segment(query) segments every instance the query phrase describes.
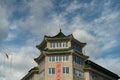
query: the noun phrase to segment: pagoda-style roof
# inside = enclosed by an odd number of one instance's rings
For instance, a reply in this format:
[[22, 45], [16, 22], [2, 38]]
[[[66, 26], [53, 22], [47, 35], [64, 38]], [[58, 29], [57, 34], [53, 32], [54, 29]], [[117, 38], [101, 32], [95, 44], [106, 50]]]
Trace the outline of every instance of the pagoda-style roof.
[[50, 38], [63, 38], [68, 37], [73, 35], [71, 34], [67, 36], [63, 33], [62, 32], [60, 28], [60, 31], [57, 35], [53, 36], [46, 36], [45, 34], [45, 37]]
[[30, 68], [29, 72], [33, 71], [37, 71], [38, 69], [38, 67], [35, 67], [31, 69]]
[[47, 42], [48, 41], [61, 40], [71, 40], [71, 41], [76, 43], [80, 45], [81, 47], [81, 48], [85, 46], [87, 44], [82, 42], [81, 42], [74, 38], [75, 37], [71, 34], [69, 35], [65, 35], [61, 30], [60, 28], [60, 31], [57, 35], [53, 36], [46, 36], [45, 34], [43, 41], [38, 45], [36, 45], [37, 48], [41, 50], [43, 50], [43, 46], [46, 47], [44, 46]]
[[40, 59], [44, 57], [45, 55], [44, 56], [43, 52], [36, 58], [34, 58], [34, 61], [38, 63]]
[[120, 77], [116, 74], [106, 69], [99, 65], [95, 63], [90, 60], [86, 60], [85, 65], [85, 70], [89, 70], [93, 69], [99, 72], [103, 73], [107, 75], [115, 78], [116, 79], [120, 79]]
[[25, 80], [29, 78], [27, 77], [29, 77], [33, 74], [36, 73], [40, 72], [39, 71], [38, 67], [33, 67], [35, 68], [30, 69], [28, 72], [21, 80]]

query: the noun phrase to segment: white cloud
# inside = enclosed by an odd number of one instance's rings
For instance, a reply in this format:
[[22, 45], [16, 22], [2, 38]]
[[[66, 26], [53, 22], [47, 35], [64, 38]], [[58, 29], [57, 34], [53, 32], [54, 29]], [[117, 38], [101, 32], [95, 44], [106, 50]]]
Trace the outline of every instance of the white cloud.
[[8, 14], [7, 14], [5, 9], [0, 5], [0, 13], [1, 11], [0, 16], [0, 43], [7, 37], [8, 33], [7, 34], [8, 30], [8, 23], [9, 25], [7, 18], [8, 18]]
[[[33, 59], [39, 56], [40, 53], [35, 50], [35, 48], [29, 46], [25, 46], [18, 49], [19, 48], [13, 48], [6, 50], [2, 50], [4, 51], [0, 53], [0, 60], [1, 58], [0, 65], [0, 72], [2, 72], [2, 76], [4, 73], [5, 77], [5, 80], [8, 80], [10, 76], [12, 76], [12, 80], [19, 80], [24, 76], [25, 76], [30, 69], [31, 68], [35, 66], [37, 66], [37, 65]], [[4, 53], [5, 52], [8, 54], [9, 58], [7, 59]], [[4, 60], [5, 62], [4, 68], [3, 69], [3, 64]], [[12, 62], [12, 66], [10, 69], [10, 65]], [[0, 78], [1, 80], [1, 76]], [[36, 54], [37, 53], [39, 54]], [[15, 73], [17, 74], [14, 74]]]
[[30, 13], [28, 17], [24, 20], [20, 20], [19, 23], [15, 23], [19, 25], [22, 30], [30, 30], [31, 33], [36, 34], [44, 34], [52, 30], [57, 29], [54, 27], [49, 25], [50, 22], [48, 22], [53, 20], [50, 20], [46, 19], [47, 14], [46, 16], [45, 13], [45, 12], [50, 10], [52, 7], [52, 3], [48, 0], [43, 0], [45, 1], [41, 0], [43, 1], [39, 0], [33, 0], [35, 1], [31, 1], [31, 2], [27, 4], [30, 6]]
[[110, 41], [110, 42], [105, 44], [102, 49], [103, 51], [106, 50], [107, 50], [117, 45], [113, 45], [118, 43], [116, 42], [118, 41], [114, 40], [112, 41]]
[[97, 26], [99, 27], [95, 29], [95, 34], [96, 32], [98, 39], [99, 37], [98, 41], [98, 43], [99, 41], [102, 46], [103, 44], [102, 51], [105, 51], [109, 49], [118, 45], [117, 43], [119, 42], [118, 36], [116, 35], [119, 35], [120, 30], [119, 25], [120, 27], [119, 21], [119, 17], [118, 19], [119, 15], [119, 11], [113, 11], [109, 8], [108, 8], [104, 10], [100, 18], [95, 19], [94, 23], [93, 24], [93, 25], [96, 24], [95, 26]]
[[5, 41], [9, 41], [13, 40], [16, 36], [15, 34], [11, 33], [9, 33], [6, 39], [5, 40]]
[[[92, 14], [88, 12], [90, 8], [90, 11], [94, 11], [95, 7], [98, 4], [95, 4], [95, 0], [93, 1], [89, 4], [85, 3], [86, 4], [79, 4], [76, 2], [71, 3], [69, 6], [63, 5], [67, 8], [66, 9], [65, 11], [58, 14], [54, 11], [48, 16], [49, 15], [45, 15], [45, 12], [49, 11], [54, 8], [54, 7], [53, 3], [49, 0], [32, 0], [34, 1], [26, 2], [25, 1], [25, 5], [18, 10], [23, 11], [24, 8], [28, 7], [30, 8], [30, 12], [26, 17], [14, 22], [14, 24], [9, 25], [10, 26], [9, 28], [10, 30], [14, 30], [16, 32], [8, 32], [8, 25], [9, 23], [7, 20], [8, 16], [5, 9], [4, 8], [0, 6], [0, 13], [1, 11], [0, 18], [0, 34], [2, 34], [0, 38], [0, 42], [7, 37], [6, 41], [7, 40], [9, 41], [14, 39], [18, 37], [21, 38], [22, 35], [18, 36], [17, 34], [20, 32], [22, 33], [27, 31], [35, 35], [34, 37], [30, 37], [25, 39], [25, 44], [21, 48], [18, 44], [18, 47], [14, 46], [14, 44], [9, 46], [5, 45], [5, 47], [11, 47], [14, 59], [13, 64], [13, 74], [14, 72], [17, 74], [13, 75], [13, 80], [17, 80], [21, 78], [26, 74], [29, 69], [35, 65], [36, 65], [32, 58], [34, 58], [38, 56], [39, 52], [35, 47], [36, 44], [39, 44], [40, 41], [43, 40], [43, 35], [49, 35], [51, 36], [57, 34], [60, 28], [64, 29], [63, 30], [63, 33], [69, 33], [69, 34], [73, 33], [74, 37], [82, 42], [88, 43], [87, 44], [87, 46], [85, 48], [87, 55], [90, 55], [90, 57], [94, 58], [97, 54], [110, 49], [110, 48], [114, 47], [113, 45], [114, 43], [115, 47], [118, 42], [118, 38], [117, 40], [116, 37], [119, 37], [115, 35], [119, 35], [120, 30], [119, 25], [120, 27], [118, 16], [119, 18], [119, 11], [112, 11], [109, 6], [110, 6], [110, 2], [107, 2], [101, 5], [105, 8], [101, 11], [103, 13], [98, 17], [93, 20], [94, 21], [86, 22], [83, 18], [87, 13], [87, 15]], [[119, 57], [115, 58], [115, 59], [111, 57], [107, 58], [100, 58], [94, 61], [114, 71], [119, 74], [119, 63], [118, 65], [114, 65], [120, 62]], [[83, 15], [79, 14], [75, 15], [71, 20], [71, 24], [70, 22], [69, 24], [66, 18], [66, 15], [73, 12], [78, 9], [80, 9], [81, 8], [85, 8], [86, 10]], [[8, 12], [10, 12], [12, 14], [11, 10], [12, 11], [17, 10], [17, 8], [12, 8], [12, 10], [11, 9], [9, 10], [8, 8]], [[0, 59], [4, 60], [3, 59], [3, 55], [0, 54]], [[25, 34], [25, 37], [30, 36], [27, 34]], [[106, 64], [106, 63], [110, 63], [111, 64]], [[102, 47], [100, 46], [98, 45], [102, 45]], [[0, 71], [2, 70], [0, 67]], [[39, 37], [41, 38], [36, 38]], [[41, 37], [42, 35], [42, 39]], [[1, 64], [0, 66], [1, 68]], [[117, 70], [118, 68], [118, 72]]]
[[93, 55], [95, 56], [90, 56], [92, 57], [96, 56], [95, 55], [96, 54], [100, 53], [100, 50], [98, 46], [97, 41], [96, 41], [94, 36], [90, 35], [89, 33], [84, 30], [75, 30], [73, 33], [74, 37], [80, 41], [83, 42], [87, 43], [87, 44], [83, 51], [85, 50], [86, 52], [83, 54], [90, 55], [88, 56]]
[[70, 13], [74, 11], [83, 7], [83, 4], [78, 3], [77, 1], [73, 1], [66, 9], [66, 12]]
[[[87, 22], [81, 18], [86, 15], [81, 15], [79, 14], [74, 17], [73, 18], [71, 22], [73, 22], [69, 25], [67, 26], [70, 26], [72, 32], [72, 30], [74, 30], [78, 29], [79, 30], [83, 30], [87, 32], [88, 32], [88, 34], [87, 33], [88, 37], [90, 35], [94, 37], [93, 43], [94, 42], [98, 44], [91, 43], [91, 48], [93, 45], [96, 51], [96, 48], [98, 53], [100, 49], [101, 53], [103, 51], [105, 51], [109, 49], [116, 46], [119, 41], [118, 42], [117, 35], [119, 35], [120, 33], [119, 34], [120, 30], [119, 25], [120, 27], [119, 20], [119, 11], [113, 11], [110, 7], [110, 3], [109, 1], [105, 1], [105, 2], [106, 3], [102, 4], [104, 9], [101, 12], [101, 16], [96, 18], [92, 21], [91, 22]], [[91, 3], [91, 5], [88, 4], [89, 7], [86, 7], [86, 9], [90, 9], [95, 7], [95, 5], [96, 5], [94, 0]], [[95, 54], [93, 52], [87, 51], [90, 52], [91, 54]], [[86, 13], [88, 12], [84, 13], [89, 15], [91, 13]], [[93, 32], [91, 33], [89, 33], [89, 32]], [[75, 10], [77, 9], [72, 9]], [[102, 50], [101, 48], [102, 45]], [[114, 46], [113, 45], [114, 43]]]
[[120, 58], [118, 57], [112, 57], [112, 55], [110, 56], [108, 56], [104, 58], [100, 58], [94, 59], [95, 62], [100, 65], [113, 72], [119, 75], [120, 77], [120, 69], [119, 68], [120, 64], [119, 61], [120, 63]]

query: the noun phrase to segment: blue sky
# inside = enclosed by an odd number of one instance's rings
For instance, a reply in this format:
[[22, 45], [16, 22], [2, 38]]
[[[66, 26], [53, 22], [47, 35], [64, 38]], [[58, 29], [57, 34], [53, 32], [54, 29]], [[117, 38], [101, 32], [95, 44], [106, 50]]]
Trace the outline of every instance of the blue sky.
[[[120, 75], [120, 67], [119, 69], [120, 63], [120, 42], [119, 44], [120, 38], [120, 0], [0, 0], [0, 60], [0, 79], [7, 80], [9, 80], [9, 73], [10, 67], [8, 66], [5, 67], [6, 71], [4, 73], [3, 69], [4, 53], [8, 53], [10, 57], [10, 59], [6, 59], [6, 61], [5, 65], [9, 65], [10, 61], [11, 57], [12, 61], [12, 70], [11, 72], [12, 80], [19, 80], [27, 73], [29, 69], [35, 66], [36, 64], [33, 60], [33, 58], [35, 58], [40, 55], [39, 51], [34, 47], [38, 44], [43, 40], [44, 35], [48, 35], [51, 36], [56, 35], [59, 31], [61, 28], [63, 33], [67, 35], [72, 34], [74, 35], [74, 37], [82, 42], [86, 42], [88, 44], [87, 45], [84, 49], [84, 54], [89, 55], [91, 60], [112, 71], [119, 75]], [[15, 72], [17, 74], [12, 74]], [[6, 74], [6, 76], [3, 75]]]

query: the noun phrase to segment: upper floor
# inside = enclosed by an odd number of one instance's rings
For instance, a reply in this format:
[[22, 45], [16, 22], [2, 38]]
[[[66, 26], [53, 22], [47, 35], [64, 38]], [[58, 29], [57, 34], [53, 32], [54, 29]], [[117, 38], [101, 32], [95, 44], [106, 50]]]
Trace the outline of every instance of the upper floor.
[[87, 44], [82, 42], [81, 42], [75, 39], [72, 34], [66, 36], [66, 35], [61, 32], [61, 29], [60, 31], [57, 35], [50, 37], [52, 36], [44, 36], [44, 40], [38, 45], [36, 47], [41, 51], [49, 51], [64, 50], [68, 50], [72, 49], [80, 53], [82, 53], [82, 51], [83, 47]]

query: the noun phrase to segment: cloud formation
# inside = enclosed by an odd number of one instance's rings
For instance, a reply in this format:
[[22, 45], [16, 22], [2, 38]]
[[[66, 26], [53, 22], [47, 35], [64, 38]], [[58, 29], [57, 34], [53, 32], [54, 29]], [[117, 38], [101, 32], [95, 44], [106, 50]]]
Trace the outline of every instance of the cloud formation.
[[6, 10], [1, 6], [0, 7], [0, 12], [1, 10], [0, 17], [0, 35], [1, 33], [0, 38], [0, 43], [7, 37], [8, 33], [7, 34], [8, 30], [8, 25], [9, 23], [7, 19], [8, 18]]
[[[58, 33], [60, 28], [61, 28], [63, 32], [67, 35], [72, 33], [76, 39], [80, 40], [82, 42], [86, 42], [87, 46], [83, 49], [85, 50], [85, 54], [90, 56], [90, 60], [91, 59], [96, 62], [110, 70], [114, 71], [114, 72], [119, 74], [119, 68], [120, 64], [117, 64], [120, 61], [119, 59], [120, 55], [118, 54], [120, 51], [119, 49], [120, 45], [119, 43], [120, 39], [119, 37], [120, 33], [120, 27], [119, 29], [120, 23], [119, 24], [120, 18], [120, 13], [119, 9], [120, 9], [119, 5], [117, 1], [109, 0], [110, 1], [104, 0], [97, 1], [95, 0], [70, 0], [72, 1], [66, 0], [35, 0], [20, 0], [22, 1], [13, 0], [7, 1], [9, 0], [0, 0], [0, 31], [0, 60], [1, 58], [0, 65], [0, 72], [4, 72], [2, 70], [3, 64], [2, 66], [3, 59], [4, 61], [3, 55], [4, 50], [2, 49], [7, 49], [7, 53], [12, 53], [15, 60], [14, 62], [13, 60], [13, 74], [15, 71], [17, 75], [13, 75], [13, 79], [11, 80], [19, 80], [26, 74], [28, 70], [36, 64], [32, 59], [36, 57], [41, 53], [34, 47], [38, 44], [43, 40], [43, 36], [46, 35], [52, 36], [57, 34]], [[9, 76], [7, 74], [6, 79], [3, 73], [0, 73], [0, 79], [8, 80]], [[9, 61], [5, 64], [9, 66]], [[5, 67], [7, 68], [5, 69], [9, 71], [9, 67]], [[105, 64], [104, 62], [108, 63], [111, 62], [110, 64]], [[115, 66], [113, 68], [113, 64], [116, 64]], [[110, 54], [113, 57], [109, 57]], [[26, 57], [25, 59], [23, 58]], [[8, 73], [10, 72], [5, 72]]]

